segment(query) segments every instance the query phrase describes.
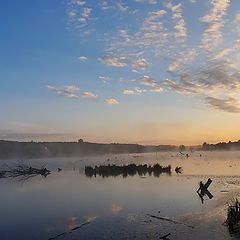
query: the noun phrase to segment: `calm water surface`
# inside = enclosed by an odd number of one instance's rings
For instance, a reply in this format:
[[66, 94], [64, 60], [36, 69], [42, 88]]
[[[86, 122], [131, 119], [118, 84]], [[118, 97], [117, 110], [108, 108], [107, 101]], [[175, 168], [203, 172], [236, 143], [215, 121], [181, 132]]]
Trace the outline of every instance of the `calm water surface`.
[[[155, 239], [171, 232], [169, 239], [232, 239], [223, 223], [226, 216], [226, 203], [231, 199], [239, 196], [240, 176], [240, 152], [194, 152], [187, 158], [177, 153], [128, 154], [75, 158], [70, 158], [1, 161], [1, 169], [7, 164], [13, 166], [20, 162], [30, 164], [36, 168], [45, 165], [53, 172], [45, 178], [37, 176], [26, 181], [19, 179], [0, 179], [0, 190], [1, 194], [0, 203], [0, 240], [53, 239]], [[172, 175], [161, 174], [159, 178], [152, 176], [113, 177], [103, 178], [99, 176], [90, 178], [85, 176], [84, 169], [86, 165], [93, 166], [97, 164], [112, 164], [143, 163], [152, 164], [157, 163], [164, 166], [171, 164], [173, 170]], [[210, 176], [213, 181], [208, 190], [215, 196], [210, 200], [206, 198], [203, 204], [196, 193], [199, 181], [206, 181]], [[175, 223], [154, 218], [148, 215], [153, 215], [177, 221]], [[174, 170], [176, 166], [180, 166], [184, 169], [182, 174], [176, 174]], [[58, 167], [63, 168], [61, 172], [56, 171]]]

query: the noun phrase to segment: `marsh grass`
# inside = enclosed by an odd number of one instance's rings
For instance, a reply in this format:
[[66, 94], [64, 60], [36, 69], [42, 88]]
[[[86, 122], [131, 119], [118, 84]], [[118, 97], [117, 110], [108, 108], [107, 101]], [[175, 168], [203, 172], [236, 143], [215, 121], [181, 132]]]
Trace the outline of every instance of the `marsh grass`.
[[236, 199], [228, 203], [227, 214], [227, 218], [226, 223], [228, 227], [230, 233], [240, 233], [240, 203], [238, 199]]

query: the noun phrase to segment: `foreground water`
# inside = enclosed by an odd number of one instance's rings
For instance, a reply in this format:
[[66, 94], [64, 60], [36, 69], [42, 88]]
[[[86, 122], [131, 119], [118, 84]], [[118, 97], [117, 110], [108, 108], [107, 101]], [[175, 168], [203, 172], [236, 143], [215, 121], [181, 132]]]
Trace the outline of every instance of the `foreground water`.
[[[2, 161], [0, 167], [4, 168], [7, 164], [13, 166], [19, 163], [26, 163], [36, 167], [45, 166], [53, 172], [45, 178], [39, 176], [27, 180], [21, 179], [0, 179], [0, 190], [1, 194], [0, 203], [0, 240], [55, 239], [150, 239], [156, 239], [171, 232], [169, 239], [232, 239], [224, 223], [226, 216], [226, 204], [230, 200], [239, 196], [240, 190], [240, 152], [194, 152], [187, 158], [178, 153], [160, 153], [113, 155], [78, 158], [38, 159], [34, 160]], [[103, 178], [99, 176], [90, 178], [85, 175], [83, 168], [87, 165], [93, 166], [97, 164], [114, 164], [120, 165], [130, 163], [144, 163], [151, 164], [158, 163], [163, 166], [171, 164], [173, 171], [171, 175], [162, 174], [158, 177], [151, 176], [111, 177]], [[209, 188], [214, 197], [210, 200], [205, 197], [203, 205], [196, 192], [199, 181], [206, 181], [210, 176], [213, 181]], [[184, 169], [182, 175], [174, 172], [175, 166], [180, 166]], [[174, 221], [155, 218], [153, 216], [166, 218]], [[57, 168], [62, 168], [61, 172], [57, 172]]]

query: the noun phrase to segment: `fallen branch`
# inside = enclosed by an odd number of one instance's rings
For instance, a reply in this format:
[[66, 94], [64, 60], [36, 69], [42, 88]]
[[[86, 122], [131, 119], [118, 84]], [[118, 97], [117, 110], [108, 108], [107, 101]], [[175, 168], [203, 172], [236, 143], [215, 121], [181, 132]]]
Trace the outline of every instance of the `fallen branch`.
[[67, 235], [72, 233], [72, 232], [77, 230], [81, 228], [86, 225], [90, 224], [92, 221], [87, 221], [73, 228], [68, 231], [61, 233], [53, 237], [51, 237], [47, 240], [53, 240], [59, 238], [59, 237]]
[[159, 238], [160, 239], [166, 240], [171, 234], [172, 233], [169, 233]]
[[175, 224], [179, 224], [184, 225], [190, 228], [194, 228], [195, 227], [181, 222], [178, 222], [178, 221], [163, 217], [156, 216], [154, 215], [148, 214], [146, 215], [156, 219], [165, 221], [170, 222]]

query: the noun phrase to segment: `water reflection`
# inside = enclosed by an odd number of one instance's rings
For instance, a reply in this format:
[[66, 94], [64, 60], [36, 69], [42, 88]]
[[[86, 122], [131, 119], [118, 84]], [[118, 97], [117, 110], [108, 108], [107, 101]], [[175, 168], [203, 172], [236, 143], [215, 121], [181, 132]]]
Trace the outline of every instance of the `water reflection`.
[[[22, 186], [8, 178], [0, 178], [0, 188], [1, 196], [0, 213], [4, 217], [0, 219], [0, 240], [21, 240], [32, 239], [39, 240], [53, 238], [62, 234], [57, 240], [90, 239], [158, 239], [171, 231], [171, 239], [210, 239], [229, 240], [230, 237], [226, 227], [222, 225], [225, 215], [225, 204], [229, 196], [237, 196], [227, 192], [237, 185], [240, 185], [239, 175], [240, 167], [240, 152], [233, 157], [230, 153], [218, 153], [206, 152], [200, 160], [199, 155], [192, 155], [187, 159], [182, 159], [177, 156], [173, 157], [168, 153], [158, 153], [157, 157], [153, 154], [143, 154], [136, 158], [131, 155], [119, 155], [117, 159], [113, 156], [100, 156], [77, 159], [48, 159], [23, 161], [28, 165], [39, 169], [46, 166], [52, 173], [45, 178], [41, 176], [30, 178], [32, 179]], [[215, 197], [210, 201], [206, 201], [203, 206], [196, 192], [196, 188], [201, 180], [205, 183], [210, 176], [213, 182], [209, 189]], [[130, 171], [121, 169], [114, 172], [108, 171], [101, 175], [95, 172], [95, 166], [111, 164], [118, 166], [126, 166], [133, 163], [137, 165]], [[159, 171], [161, 178], [149, 177], [149, 172], [154, 177], [154, 170], [148, 171], [144, 167], [138, 168], [139, 164], [153, 167], [157, 162], [163, 166], [171, 165], [172, 178], [166, 173]], [[149, 214], [164, 217], [196, 226], [194, 230], [183, 225], [152, 218], [145, 216]], [[87, 176], [84, 170], [86, 166], [92, 166], [92, 173]], [[20, 162], [8, 161], [8, 165], [17, 166]], [[93, 222], [79, 228], [82, 224], [96, 218]], [[184, 170], [181, 175], [174, 173], [181, 170], [180, 165]], [[74, 162], [76, 171], [72, 171]], [[122, 175], [134, 177], [123, 178]], [[121, 176], [115, 178], [106, 176]], [[2, 165], [1, 169], [8, 170]], [[63, 169], [58, 173], [58, 168]], [[222, 190], [228, 190], [224, 194]], [[219, 196], [225, 198], [219, 200]], [[192, 213], [198, 213], [197, 217]], [[204, 200], [209, 197], [205, 196]]]
[[158, 177], [163, 173], [167, 173], [165, 174], [171, 175], [171, 165], [169, 165], [165, 167], [162, 166], [157, 163], [152, 166], [151, 165], [143, 164], [145, 165], [139, 164], [141, 165], [132, 164], [120, 166], [114, 165], [102, 165], [93, 167], [89, 166], [85, 166], [85, 175], [90, 178], [94, 176], [95, 177], [98, 175], [103, 177], [120, 176], [124, 177], [137, 175], [141, 176], [145, 176], [147, 173], [149, 176], [153, 176]]
[[111, 208], [110, 209], [111, 213], [116, 214], [117, 214], [124, 208], [118, 204], [112, 204]]
[[67, 226], [67, 230], [58, 234], [54, 236], [49, 238], [48, 240], [52, 240], [57, 239], [61, 237], [66, 236], [74, 232], [75, 231], [80, 229], [86, 225], [87, 225], [93, 222], [97, 217], [98, 216], [85, 216], [84, 218], [84, 222], [80, 223], [78, 222], [78, 218], [76, 217], [70, 217], [72, 218], [68, 219]]

